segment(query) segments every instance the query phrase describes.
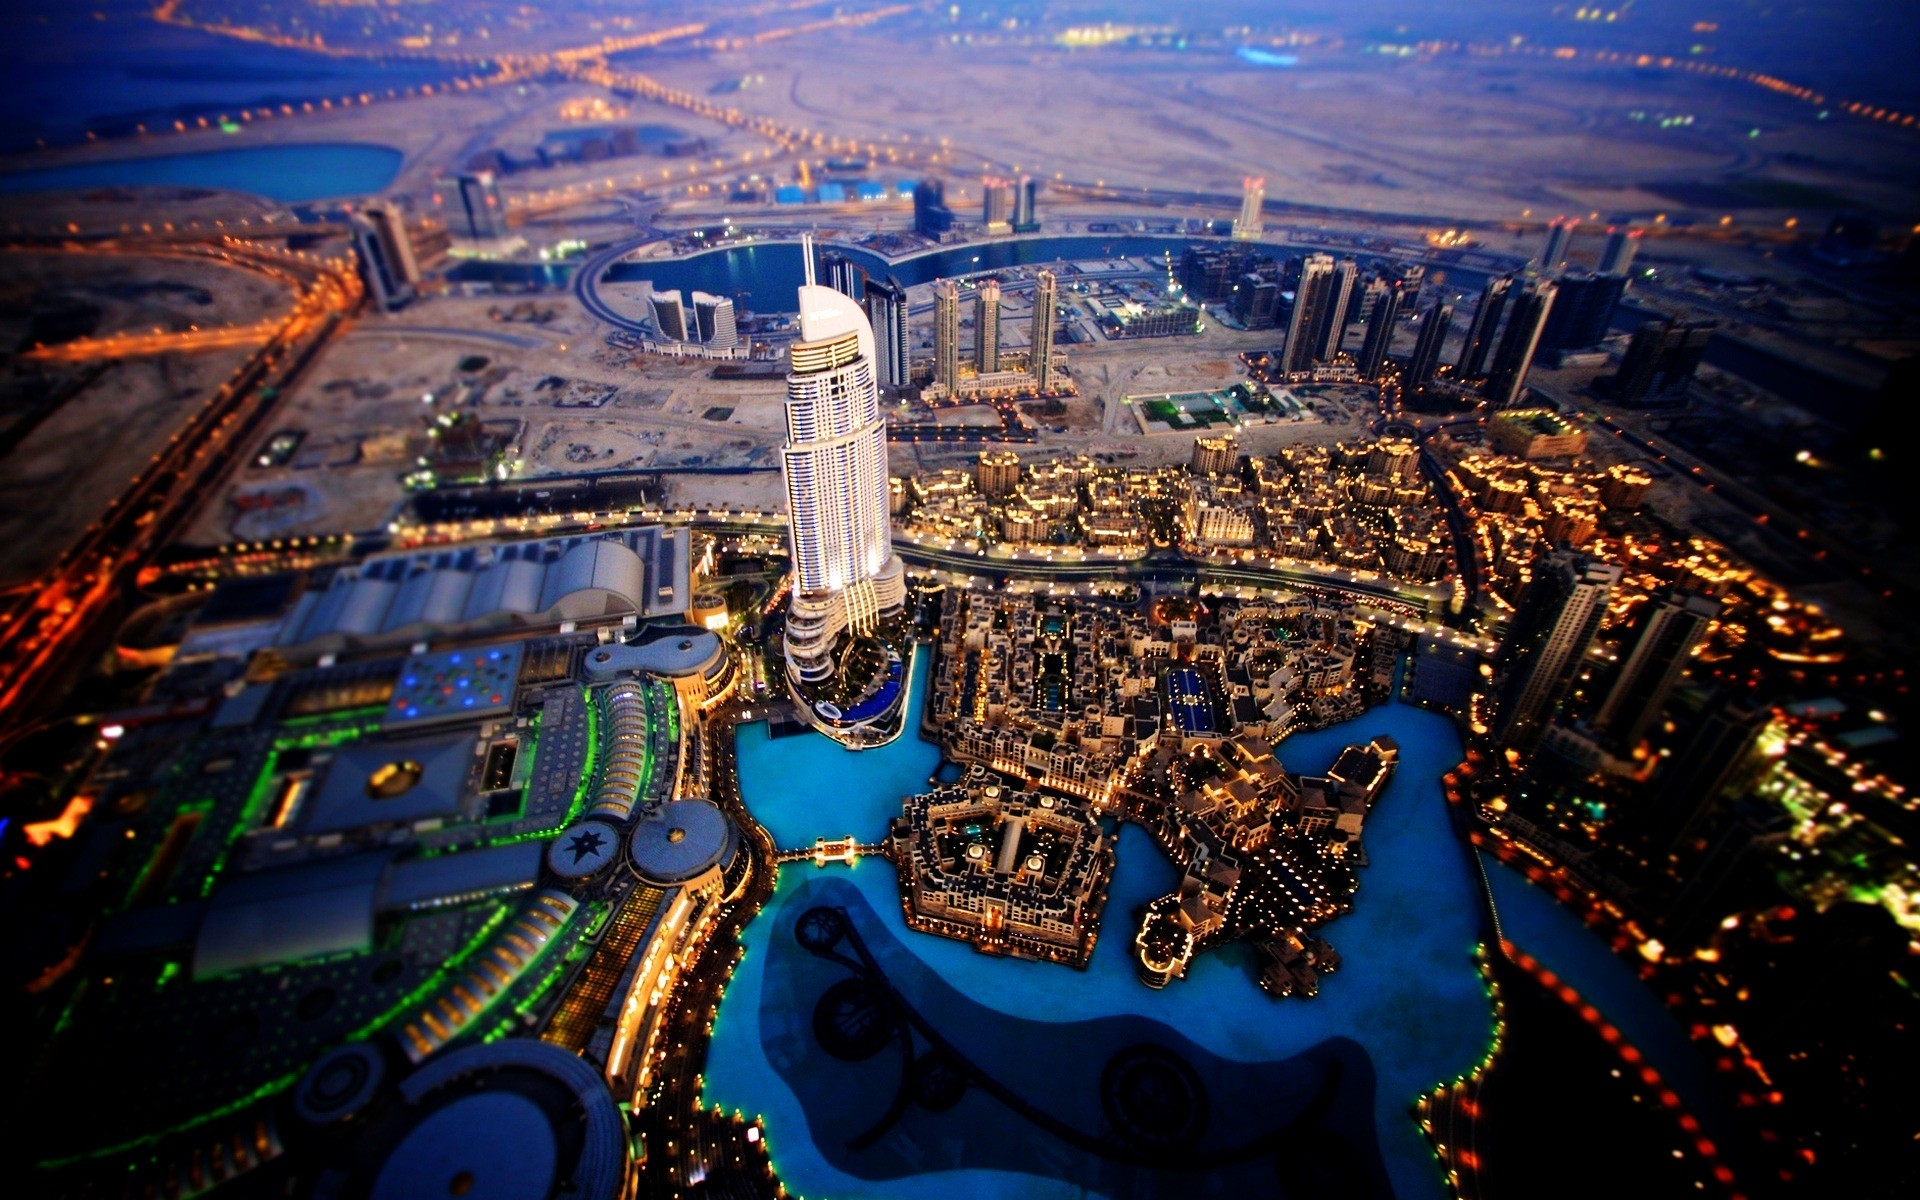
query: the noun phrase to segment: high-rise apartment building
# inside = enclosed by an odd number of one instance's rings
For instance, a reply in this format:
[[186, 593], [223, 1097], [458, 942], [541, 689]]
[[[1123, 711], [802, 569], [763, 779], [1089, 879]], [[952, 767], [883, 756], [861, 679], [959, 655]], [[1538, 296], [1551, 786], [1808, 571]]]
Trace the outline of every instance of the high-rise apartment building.
[[649, 301], [654, 328], [661, 341], [669, 343], [686, 343], [692, 341], [684, 298], [677, 289], [664, 291], [656, 290], [651, 293]]
[[495, 239], [506, 236], [507, 207], [493, 172], [482, 171], [459, 176], [458, 184], [466, 231], [473, 239]]
[[1265, 194], [1265, 179], [1249, 176], [1243, 179], [1243, 191], [1240, 212], [1233, 224], [1232, 235], [1235, 240], [1258, 240], [1264, 233], [1263, 209]]
[[1304, 371], [1319, 357], [1321, 346], [1315, 341], [1315, 334], [1323, 330], [1328, 307], [1332, 300], [1334, 261], [1330, 255], [1318, 253], [1307, 256], [1302, 262], [1286, 342], [1282, 352], [1282, 371], [1287, 374]]
[[1594, 717], [1593, 725], [1611, 734], [1622, 747], [1632, 748], [1660, 715], [1673, 688], [1685, 670], [1695, 647], [1705, 638], [1721, 607], [1716, 599], [1675, 588], [1650, 598], [1639, 620], [1631, 644], [1611, 686]]
[[1557, 552], [1542, 562], [1522, 598], [1497, 657], [1493, 733], [1498, 742], [1526, 753], [1537, 745], [1553, 714], [1568, 696], [1604, 617], [1611, 592], [1621, 579], [1621, 568], [1565, 552]]
[[1006, 179], [989, 178], [983, 181], [983, 200], [982, 219], [989, 233], [999, 234], [1011, 232], [1015, 206], [1015, 185]]
[[1599, 273], [1628, 276], [1642, 237], [1642, 230], [1635, 228], [1609, 227], [1597, 269]]
[[1344, 259], [1335, 265], [1327, 300], [1313, 339], [1317, 347], [1316, 356], [1320, 361], [1330, 363], [1337, 357], [1355, 313], [1358, 266], [1353, 259]]
[[1437, 372], [1445, 340], [1450, 331], [1454, 312], [1453, 306], [1444, 302], [1433, 305], [1423, 318], [1414, 349], [1409, 360], [1405, 384], [1409, 388], [1418, 388], [1432, 381]]
[[858, 303], [863, 300], [868, 279], [866, 270], [844, 255], [830, 253], [824, 256], [827, 285]]
[[915, 232], [922, 236], [937, 240], [951, 230], [955, 222], [955, 215], [944, 201], [944, 184], [936, 179], [923, 179], [914, 186], [913, 191]]
[[934, 286], [935, 305], [934, 372], [935, 383], [948, 389], [950, 394], [957, 390], [959, 381], [959, 349], [960, 303], [957, 285], [953, 280], [937, 280]]
[[1458, 365], [1462, 378], [1479, 378], [1485, 374], [1486, 363], [1494, 345], [1499, 325], [1515, 281], [1513, 275], [1489, 277], [1483, 288], [1478, 306], [1467, 328]]
[[1400, 305], [1401, 291], [1399, 281], [1395, 280], [1388, 285], [1368, 318], [1358, 363], [1359, 375], [1366, 380], [1378, 380], [1385, 369]]
[[1037, 214], [1037, 199], [1039, 182], [1030, 176], [1024, 176], [1017, 182], [1012, 228], [1015, 233], [1037, 232], [1041, 227]]
[[903, 388], [911, 382], [910, 333], [907, 291], [897, 278], [890, 275], [884, 281], [868, 279], [865, 290], [865, 306], [876, 344], [876, 378], [880, 386], [887, 388]]
[[1513, 407], [1524, 398], [1527, 377], [1556, 297], [1557, 287], [1552, 281], [1538, 280], [1526, 286], [1515, 300], [1506, 330], [1494, 355], [1482, 393], [1492, 408], [1498, 410]]
[[1039, 270], [1036, 275], [1031, 327], [1029, 336], [1031, 372], [1034, 377], [1037, 390], [1043, 393], [1050, 391], [1055, 385], [1052, 359], [1056, 333], [1058, 304], [1058, 286], [1056, 274], [1049, 270]]
[[1238, 442], [1231, 434], [1196, 436], [1192, 453], [1190, 467], [1192, 474], [1204, 476], [1221, 476], [1231, 474], [1238, 464]]
[[810, 281], [799, 290], [799, 339], [791, 345], [785, 412], [788, 440], [781, 457], [789, 511], [793, 582], [784, 644], [790, 680], [799, 685], [819, 684], [834, 675], [836, 643], [843, 633], [869, 633], [883, 616], [900, 609], [905, 599], [904, 570], [891, 548], [886, 436], [873, 369], [875, 350], [872, 329], [850, 298]]
[[975, 368], [979, 374], [995, 373], [999, 368], [1000, 287], [996, 280], [986, 280], [979, 284], [976, 291], [974, 310], [975, 338]]
[[1561, 217], [1549, 223], [1541, 253], [1536, 260], [1537, 269], [1543, 273], [1552, 272], [1564, 264], [1572, 238], [1581, 222], [1576, 218]]
[[740, 345], [734, 303], [731, 298], [695, 291], [691, 295], [695, 318], [695, 331], [701, 344], [715, 350], [731, 350]]
[[1228, 293], [1229, 307], [1233, 317], [1248, 329], [1272, 328], [1276, 323], [1280, 305], [1281, 289], [1279, 281], [1249, 272], [1241, 276]]
[[387, 203], [366, 204], [350, 215], [353, 243], [360, 259], [363, 279], [370, 297], [383, 311], [398, 308], [413, 299], [422, 276], [400, 211]]
[[1183, 250], [1178, 271], [1180, 282], [1190, 300], [1201, 303], [1229, 298], [1235, 279], [1248, 269], [1253, 254], [1244, 247], [1197, 244], [1190, 244]]
[[1634, 331], [1618, 372], [1595, 382], [1614, 402], [1626, 405], [1660, 405], [1685, 403], [1692, 379], [1703, 358], [1716, 326], [1711, 322], [1683, 322], [1670, 319], [1644, 323]]
[[1543, 329], [1539, 349], [1548, 351], [1577, 350], [1596, 346], [1607, 337], [1620, 300], [1625, 290], [1625, 278], [1620, 275], [1568, 271], [1555, 281], [1556, 294], [1551, 313]]

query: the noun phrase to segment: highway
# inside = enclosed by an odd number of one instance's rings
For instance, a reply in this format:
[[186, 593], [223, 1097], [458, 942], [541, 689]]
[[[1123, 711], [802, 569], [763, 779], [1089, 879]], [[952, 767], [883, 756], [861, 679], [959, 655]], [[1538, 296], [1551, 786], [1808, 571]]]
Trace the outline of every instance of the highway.
[[26, 360], [80, 362], [104, 358], [129, 358], [251, 345], [272, 336], [279, 327], [279, 322], [269, 320], [248, 325], [143, 333], [125, 332], [99, 337], [89, 337], [48, 345], [37, 346], [19, 356]]
[[[328, 260], [221, 237], [189, 250], [174, 242], [165, 251], [202, 255], [294, 285], [300, 297], [261, 347], [219, 388], [52, 567], [35, 592], [22, 597], [0, 622], [0, 730], [42, 716], [37, 702], [43, 699], [101, 631], [95, 627], [134, 586], [145, 566], [184, 526], [231, 466], [236, 452], [259, 427], [284, 388], [361, 300], [362, 286], [350, 261]], [[154, 247], [136, 242], [97, 244], [92, 252], [152, 255]]]

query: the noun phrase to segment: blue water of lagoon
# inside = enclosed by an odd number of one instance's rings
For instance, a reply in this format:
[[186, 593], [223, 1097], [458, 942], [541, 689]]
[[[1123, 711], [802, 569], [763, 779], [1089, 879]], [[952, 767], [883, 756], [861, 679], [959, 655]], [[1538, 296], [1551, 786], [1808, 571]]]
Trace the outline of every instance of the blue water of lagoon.
[[404, 157], [397, 149], [360, 143], [309, 143], [248, 147], [206, 152], [102, 160], [0, 174], [0, 193], [45, 190], [145, 186], [197, 187], [251, 193], [288, 204], [378, 193], [397, 175]]
[[[1193, 1195], [1238, 1185], [1227, 1168], [1199, 1173], [1138, 1168], [1071, 1144], [1075, 1132], [1097, 1136], [1124, 1124], [1129, 1110], [1100, 1090], [1117, 1079], [1145, 1078], [1157, 1118], [1198, 1120], [1226, 1158], [1250, 1143], [1269, 1151], [1250, 1166], [1271, 1191], [1281, 1162], [1313, 1158], [1312, 1144], [1344, 1146], [1351, 1169], [1387, 1181], [1400, 1198], [1444, 1196], [1442, 1177], [1408, 1106], [1438, 1081], [1470, 1070], [1486, 1052], [1492, 1031], [1491, 1006], [1472, 960], [1479, 920], [1468, 862], [1450, 831], [1437, 779], [1459, 759], [1460, 743], [1445, 717], [1393, 703], [1337, 728], [1287, 739], [1278, 753], [1292, 771], [1324, 771], [1343, 746], [1385, 732], [1401, 743], [1402, 764], [1369, 819], [1356, 911], [1322, 930], [1345, 960], [1314, 1000], [1273, 1001], [1256, 987], [1250, 952], [1232, 947], [1200, 959], [1187, 978], [1156, 992], [1139, 982], [1129, 953], [1136, 907], [1174, 887], [1177, 873], [1142, 830], [1122, 828], [1102, 936], [1088, 970], [986, 956], [957, 941], [910, 932], [902, 919], [894, 872], [886, 862], [867, 859], [852, 868], [783, 867], [775, 897], [743, 934], [747, 952], [716, 1017], [706, 1100], [764, 1118], [776, 1166], [794, 1194], [862, 1197]], [[739, 733], [741, 791], [783, 848], [850, 833], [873, 842], [938, 764], [938, 749], [909, 735], [883, 749], [851, 754], [817, 734], [770, 740], [763, 725]], [[831, 1000], [856, 1017], [875, 1008], [853, 983], [832, 991], [847, 969], [797, 947], [799, 919], [818, 907], [843, 909], [873, 970], [951, 1049], [1011, 1089], [1011, 1102], [973, 1086], [950, 1108], [914, 1101], [883, 1136], [852, 1146], [886, 1111], [901, 1068], [887, 1053], [856, 1063], [818, 1052], [813, 1031]], [[915, 663], [909, 729], [917, 728], [930, 664], [923, 653]], [[926, 1082], [916, 1063], [913, 1083], [944, 1103], [956, 1095]], [[1319, 1126], [1299, 1140], [1303, 1111]]]

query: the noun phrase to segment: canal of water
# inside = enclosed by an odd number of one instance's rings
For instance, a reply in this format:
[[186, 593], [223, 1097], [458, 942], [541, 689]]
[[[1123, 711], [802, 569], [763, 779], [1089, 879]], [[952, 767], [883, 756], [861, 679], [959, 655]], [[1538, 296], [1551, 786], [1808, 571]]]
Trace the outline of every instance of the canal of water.
[[[832, 252], [845, 255], [878, 279], [892, 274], [907, 286], [978, 272], [1055, 262], [1170, 256], [1175, 265], [1184, 246], [1200, 241], [1219, 245], [1219, 240], [1180, 235], [1087, 234], [994, 240], [927, 252], [891, 263], [875, 254], [840, 246], [828, 247]], [[700, 290], [734, 297], [748, 309], [767, 312], [790, 311], [796, 290], [803, 281], [803, 260], [798, 243], [774, 242], [731, 247], [671, 260], [617, 263], [606, 277], [615, 282], [645, 280], [662, 289]], [[1486, 273], [1442, 265], [1429, 266], [1429, 279], [1449, 291], [1478, 291]], [[1307, 251], [1305, 246], [1256, 244], [1252, 247], [1281, 258]]]

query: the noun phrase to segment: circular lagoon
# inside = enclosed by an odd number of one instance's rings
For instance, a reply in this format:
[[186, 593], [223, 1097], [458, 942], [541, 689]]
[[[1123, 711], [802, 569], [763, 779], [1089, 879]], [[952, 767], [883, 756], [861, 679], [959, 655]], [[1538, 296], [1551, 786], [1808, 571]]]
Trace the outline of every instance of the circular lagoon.
[[[1394, 779], [1369, 818], [1356, 911], [1321, 930], [1345, 960], [1314, 1000], [1274, 1001], [1257, 988], [1251, 952], [1235, 946], [1204, 956], [1185, 979], [1156, 992], [1138, 981], [1130, 953], [1136, 908], [1175, 885], [1176, 871], [1142, 830], [1123, 827], [1102, 937], [1088, 970], [982, 955], [963, 943], [906, 930], [891, 866], [783, 867], [774, 898], [743, 934], [747, 953], [719, 1008], [706, 1082], [707, 1101], [764, 1118], [775, 1165], [792, 1193], [849, 1197], [1237, 1195], [1296, 1186], [1441, 1198], [1444, 1182], [1409, 1107], [1417, 1095], [1477, 1064], [1492, 1038], [1492, 1008], [1471, 957], [1480, 932], [1476, 881], [1450, 828], [1437, 780], [1460, 758], [1459, 740], [1445, 717], [1393, 703], [1333, 729], [1288, 739], [1278, 752], [1291, 771], [1324, 771], [1344, 745], [1388, 733], [1403, 749]], [[818, 836], [880, 840], [903, 795], [923, 788], [939, 752], [910, 734], [882, 749], [852, 754], [816, 734], [774, 740], [758, 725], [738, 735], [744, 800], [782, 847], [807, 846]], [[930, 663], [917, 656], [908, 728], [918, 728]]]
[[196, 153], [99, 160], [0, 174], [0, 193], [52, 190], [150, 186], [192, 187], [255, 194], [288, 204], [378, 193], [396, 177], [405, 156], [390, 147], [358, 143], [313, 143], [249, 147]]

